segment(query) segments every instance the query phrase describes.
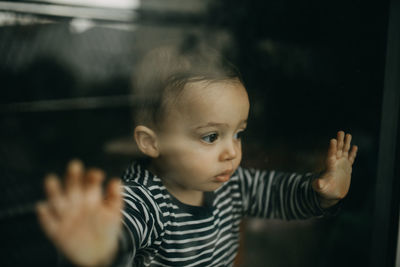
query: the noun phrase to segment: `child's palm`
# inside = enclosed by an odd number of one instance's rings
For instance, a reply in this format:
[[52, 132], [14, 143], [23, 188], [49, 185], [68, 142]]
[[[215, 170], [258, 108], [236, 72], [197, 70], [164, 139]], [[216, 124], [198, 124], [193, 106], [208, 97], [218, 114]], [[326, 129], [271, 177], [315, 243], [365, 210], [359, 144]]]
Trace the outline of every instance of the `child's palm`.
[[45, 232], [54, 243], [59, 250], [70, 260], [77, 265], [90, 266], [95, 266], [108, 263], [116, 252], [118, 240], [118, 236], [121, 226], [121, 214], [122, 200], [119, 181], [114, 180], [109, 183], [106, 190], [106, 197], [104, 200], [101, 185], [104, 175], [100, 170], [92, 170], [88, 171], [84, 178], [82, 165], [78, 162], [74, 162], [68, 167], [64, 189], [62, 187], [58, 179], [53, 176], [46, 179], [45, 186], [48, 197], [47, 202], [38, 205], [38, 214], [40, 222]]
[[337, 133], [337, 139], [331, 139], [326, 162], [326, 169], [324, 174], [314, 182], [314, 188], [319, 194], [321, 198], [321, 204], [324, 209], [335, 204], [341, 199], [345, 197], [348, 192], [350, 185], [352, 168], [357, 152], [357, 146], [353, 146], [350, 151], [351, 143], [351, 135], [349, 134], [345, 135], [343, 131]]

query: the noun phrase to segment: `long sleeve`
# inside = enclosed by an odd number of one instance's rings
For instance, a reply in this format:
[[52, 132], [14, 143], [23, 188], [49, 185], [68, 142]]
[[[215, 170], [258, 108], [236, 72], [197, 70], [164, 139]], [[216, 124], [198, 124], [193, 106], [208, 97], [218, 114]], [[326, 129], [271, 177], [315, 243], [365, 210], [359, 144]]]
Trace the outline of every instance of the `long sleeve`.
[[142, 265], [147, 258], [143, 257], [142, 253], [150, 252], [153, 248], [152, 247], [159, 245], [160, 234], [163, 229], [162, 214], [156, 202], [146, 189], [140, 186], [124, 186], [124, 191], [123, 195], [124, 199], [123, 220], [123, 230], [120, 238], [118, 256], [117, 254], [116, 261], [111, 265], [114, 267], [131, 266]]
[[282, 219], [286, 220], [299, 219], [304, 219], [323, 215], [323, 210], [320, 208], [317, 194], [313, 189], [311, 185], [315, 175], [309, 173], [303, 175], [294, 173], [290, 173], [239, 168], [238, 170], [239, 180], [245, 215], [252, 217], [259, 217], [273, 219]]

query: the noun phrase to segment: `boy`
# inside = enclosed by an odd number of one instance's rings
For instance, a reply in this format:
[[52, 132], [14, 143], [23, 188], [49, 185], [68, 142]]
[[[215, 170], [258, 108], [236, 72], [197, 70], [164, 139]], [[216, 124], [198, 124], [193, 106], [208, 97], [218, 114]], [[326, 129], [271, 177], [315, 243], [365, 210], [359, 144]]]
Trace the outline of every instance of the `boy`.
[[100, 170], [92, 169], [84, 172], [82, 162], [72, 161], [67, 168], [64, 189], [54, 174], [47, 178], [45, 184], [48, 200], [38, 205], [38, 215], [44, 231], [66, 258], [77, 266], [232, 266], [238, 246], [240, 220], [245, 216], [256, 216], [265, 218], [302, 219], [323, 215], [325, 210], [334, 206], [348, 193], [353, 162], [356, 156], [357, 146], [350, 147], [351, 135], [338, 132], [337, 139], [331, 140], [326, 161], [326, 171], [320, 175], [307, 174], [303, 175], [270, 171], [250, 170], [239, 167], [241, 159], [241, 134], [246, 128], [249, 109], [249, 100], [238, 71], [215, 52], [201, 45], [188, 42], [177, 47], [168, 46], [155, 50], [146, 57], [136, 74], [136, 88], [146, 99], [136, 112], [136, 124], [134, 136], [138, 148], [147, 157], [145, 161], [133, 163], [123, 176], [123, 193], [117, 179], [111, 180], [106, 189], [105, 198], [102, 197], [101, 184], [104, 175]]

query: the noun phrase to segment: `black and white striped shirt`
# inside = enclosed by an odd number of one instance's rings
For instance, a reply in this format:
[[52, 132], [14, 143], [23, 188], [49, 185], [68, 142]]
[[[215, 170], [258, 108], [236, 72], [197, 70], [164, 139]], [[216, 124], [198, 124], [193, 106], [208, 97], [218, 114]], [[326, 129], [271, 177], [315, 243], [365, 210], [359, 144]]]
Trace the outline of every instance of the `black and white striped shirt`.
[[182, 203], [168, 193], [160, 178], [155, 176], [135, 162], [128, 168], [123, 177], [125, 206], [123, 211], [125, 231], [124, 237], [126, 250], [124, 266], [232, 266], [236, 255], [239, 242], [239, 225], [242, 218], [246, 216], [282, 219], [304, 219], [321, 215], [322, 211], [318, 203], [317, 195], [310, 185], [314, 176], [310, 174], [302, 175], [291, 173], [246, 169], [239, 167], [230, 180], [213, 192], [205, 192], [205, 205], [201, 207], [187, 205]]

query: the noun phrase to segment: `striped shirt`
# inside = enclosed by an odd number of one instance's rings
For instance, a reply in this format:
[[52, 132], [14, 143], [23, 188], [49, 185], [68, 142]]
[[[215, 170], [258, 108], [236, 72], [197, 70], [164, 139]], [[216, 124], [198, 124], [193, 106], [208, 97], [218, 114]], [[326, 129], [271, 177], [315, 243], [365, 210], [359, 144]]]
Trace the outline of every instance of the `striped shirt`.
[[237, 252], [239, 241], [239, 225], [244, 216], [289, 220], [294, 219], [303, 219], [322, 215], [322, 211], [318, 203], [317, 195], [311, 186], [313, 175], [309, 174], [302, 175], [291, 173], [246, 169], [239, 167], [229, 180], [214, 192], [205, 192], [205, 204], [200, 207], [183, 204], [169, 193], [163, 184], [160, 178], [154, 175], [137, 163], [133, 163], [126, 171], [123, 177], [124, 185], [124, 191], [123, 195], [125, 203], [123, 212], [124, 220], [124, 266], [232, 266]]

